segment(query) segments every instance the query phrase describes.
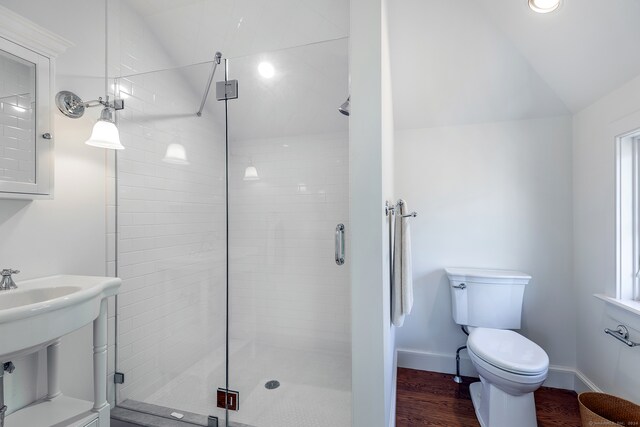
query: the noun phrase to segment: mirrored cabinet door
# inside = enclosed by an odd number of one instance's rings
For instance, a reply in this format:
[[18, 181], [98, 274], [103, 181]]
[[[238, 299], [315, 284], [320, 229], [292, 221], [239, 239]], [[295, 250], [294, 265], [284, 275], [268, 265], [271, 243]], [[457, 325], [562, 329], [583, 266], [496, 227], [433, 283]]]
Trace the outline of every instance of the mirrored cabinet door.
[[0, 38], [0, 197], [12, 198], [24, 195], [46, 196], [51, 194], [52, 150], [50, 135], [50, 68], [49, 59], [30, 50], [4, 39]]

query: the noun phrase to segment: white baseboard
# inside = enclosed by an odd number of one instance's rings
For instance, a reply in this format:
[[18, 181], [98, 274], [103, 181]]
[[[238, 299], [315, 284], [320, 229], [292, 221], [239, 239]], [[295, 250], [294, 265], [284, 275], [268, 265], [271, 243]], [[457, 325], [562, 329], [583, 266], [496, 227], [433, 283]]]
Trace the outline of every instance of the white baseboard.
[[557, 365], [550, 365], [548, 374], [547, 378], [543, 384], [543, 386], [568, 390], [575, 390], [575, 380], [576, 376], [575, 369], [570, 367], [566, 367]]
[[[398, 367], [451, 374], [455, 374], [455, 353], [449, 354], [422, 351], [410, 349], [397, 349], [397, 363]], [[543, 386], [562, 389], [573, 390], [579, 393], [585, 391], [601, 391], [584, 374], [574, 368], [555, 365], [550, 365], [547, 379]], [[465, 349], [461, 353], [460, 367], [461, 375], [473, 377], [477, 377], [478, 375], [466, 353]]]
[[603, 391], [598, 387], [590, 380], [580, 371], [576, 369], [575, 372], [575, 381], [574, 390], [578, 393], [589, 391], [599, 392], [602, 393]]

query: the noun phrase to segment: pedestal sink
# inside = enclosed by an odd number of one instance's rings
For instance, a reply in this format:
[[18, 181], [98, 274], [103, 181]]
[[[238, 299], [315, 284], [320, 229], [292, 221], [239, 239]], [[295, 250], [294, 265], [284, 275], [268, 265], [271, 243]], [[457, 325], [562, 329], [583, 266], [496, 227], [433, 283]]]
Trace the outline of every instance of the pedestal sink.
[[10, 309], [32, 304], [47, 302], [82, 290], [82, 288], [75, 286], [59, 286], [61, 287], [47, 288], [41, 288], [13, 290], [0, 295], [0, 310]]
[[[106, 396], [107, 352], [107, 298], [116, 294], [121, 282], [120, 278], [88, 276], [60, 275], [19, 282], [17, 289], [0, 291], [0, 364], [47, 347], [47, 368], [48, 391], [46, 398], [7, 416], [4, 427], [60, 425], [87, 426], [109, 426], [109, 407]], [[60, 337], [80, 328], [93, 322], [94, 402], [86, 402], [66, 397], [61, 394], [58, 382], [58, 369]]]

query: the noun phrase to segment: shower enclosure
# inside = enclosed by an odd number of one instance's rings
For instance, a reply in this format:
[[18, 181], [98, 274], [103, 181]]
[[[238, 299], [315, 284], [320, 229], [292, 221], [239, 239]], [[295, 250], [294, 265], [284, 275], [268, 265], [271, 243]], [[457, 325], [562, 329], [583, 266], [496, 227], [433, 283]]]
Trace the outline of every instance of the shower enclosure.
[[[339, 266], [333, 258], [337, 224], [349, 230], [348, 118], [336, 111], [348, 94], [348, 39], [337, 40], [242, 57], [228, 57], [224, 51], [201, 117], [196, 115], [213, 63], [208, 63], [117, 78], [114, 87], [127, 105], [118, 118], [124, 150], [117, 154], [117, 274], [124, 280], [117, 305], [115, 370], [125, 382], [115, 385], [115, 402], [124, 410], [160, 413], [178, 411], [206, 425], [207, 416], [219, 417], [220, 425], [278, 426], [351, 425], [351, 355], [349, 262]], [[216, 100], [215, 82], [238, 80], [238, 99]]]

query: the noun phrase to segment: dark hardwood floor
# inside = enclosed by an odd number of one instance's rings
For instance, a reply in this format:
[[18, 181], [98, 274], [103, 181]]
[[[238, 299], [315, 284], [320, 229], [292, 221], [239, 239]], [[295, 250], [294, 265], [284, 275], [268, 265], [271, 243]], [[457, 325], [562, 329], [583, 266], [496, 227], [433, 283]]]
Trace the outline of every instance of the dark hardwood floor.
[[[453, 375], [399, 368], [397, 382], [396, 427], [432, 426], [455, 427], [479, 427], [469, 393], [469, 385], [478, 379], [465, 377], [463, 384], [456, 384], [453, 380]], [[571, 391], [543, 387], [535, 392], [538, 427], [580, 427], [581, 424], [576, 392]]]

